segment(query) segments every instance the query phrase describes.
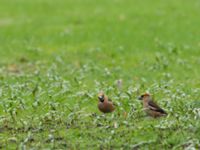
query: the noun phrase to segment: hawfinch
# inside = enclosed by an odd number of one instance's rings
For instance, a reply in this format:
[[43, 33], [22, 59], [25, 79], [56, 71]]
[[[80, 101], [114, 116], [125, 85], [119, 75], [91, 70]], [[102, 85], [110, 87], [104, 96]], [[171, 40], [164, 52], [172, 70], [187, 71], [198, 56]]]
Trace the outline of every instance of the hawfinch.
[[98, 108], [99, 110], [104, 113], [109, 113], [114, 111], [115, 109], [115, 107], [112, 101], [105, 95], [104, 96], [104, 92], [103, 94], [102, 92], [98, 94], [98, 101], [99, 99]]
[[163, 116], [165, 116], [168, 114], [153, 101], [151, 96], [149, 95], [151, 94], [146, 93], [142, 95], [137, 99], [142, 100], [143, 104], [144, 110], [148, 115], [153, 117], [155, 118]]

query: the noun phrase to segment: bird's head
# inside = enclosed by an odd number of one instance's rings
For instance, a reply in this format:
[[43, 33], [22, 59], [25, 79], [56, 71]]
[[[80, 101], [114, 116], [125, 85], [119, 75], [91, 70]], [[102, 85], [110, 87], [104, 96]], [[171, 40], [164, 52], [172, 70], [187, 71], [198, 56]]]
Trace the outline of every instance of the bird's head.
[[101, 92], [98, 94], [98, 98], [100, 102], [104, 102], [105, 96], [103, 92]]
[[150, 94], [148, 93], [144, 93], [146, 94], [142, 94], [142, 95], [138, 97], [138, 100], [143, 100], [148, 98], [149, 99], [150, 98]]
[[101, 102], [104, 102], [105, 98], [105, 96], [103, 92], [101, 92], [103, 91], [99, 92], [98, 96], [98, 100]]

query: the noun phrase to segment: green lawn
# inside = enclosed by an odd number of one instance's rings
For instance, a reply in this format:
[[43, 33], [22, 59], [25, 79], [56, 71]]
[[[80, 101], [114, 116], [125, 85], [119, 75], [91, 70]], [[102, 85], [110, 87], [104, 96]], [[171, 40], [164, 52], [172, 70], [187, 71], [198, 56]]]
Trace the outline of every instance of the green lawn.
[[[200, 148], [200, 46], [200, 0], [194, 0], [73, 0], [0, 0], [0, 149], [93, 149], [183, 149]], [[142, 109], [142, 104], [135, 98], [146, 91], [150, 92], [158, 103], [170, 114], [164, 118], [154, 119], [146, 116]], [[102, 90], [118, 105], [114, 113], [104, 115], [97, 110], [97, 93]], [[120, 90], [115, 82], [122, 79], [122, 87]]]

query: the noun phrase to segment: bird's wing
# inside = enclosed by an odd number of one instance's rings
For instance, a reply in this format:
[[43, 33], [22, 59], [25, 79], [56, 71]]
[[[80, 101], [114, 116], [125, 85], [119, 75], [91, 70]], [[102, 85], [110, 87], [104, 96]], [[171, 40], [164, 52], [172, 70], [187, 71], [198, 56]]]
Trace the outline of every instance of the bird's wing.
[[162, 113], [166, 114], [167, 113], [154, 102], [153, 101], [149, 101], [148, 104], [149, 104], [149, 108], [152, 110]]

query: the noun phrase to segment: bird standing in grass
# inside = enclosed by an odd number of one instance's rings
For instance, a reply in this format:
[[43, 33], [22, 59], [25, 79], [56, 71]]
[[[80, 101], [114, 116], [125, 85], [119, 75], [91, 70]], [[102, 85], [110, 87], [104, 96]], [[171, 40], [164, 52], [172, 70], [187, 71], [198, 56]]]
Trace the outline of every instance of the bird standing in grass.
[[142, 95], [137, 99], [142, 100], [144, 109], [146, 113], [150, 116], [154, 117], [155, 118], [163, 116], [165, 116], [168, 114], [153, 101], [151, 96], [149, 95], [151, 94], [146, 93]]
[[115, 109], [115, 107], [112, 101], [105, 95], [103, 94], [105, 93], [101, 92], [98, 94], [98, 101], [99, 99], [98, 107], [101, 112], [105, 113], [109, 113], [114, 111]]

